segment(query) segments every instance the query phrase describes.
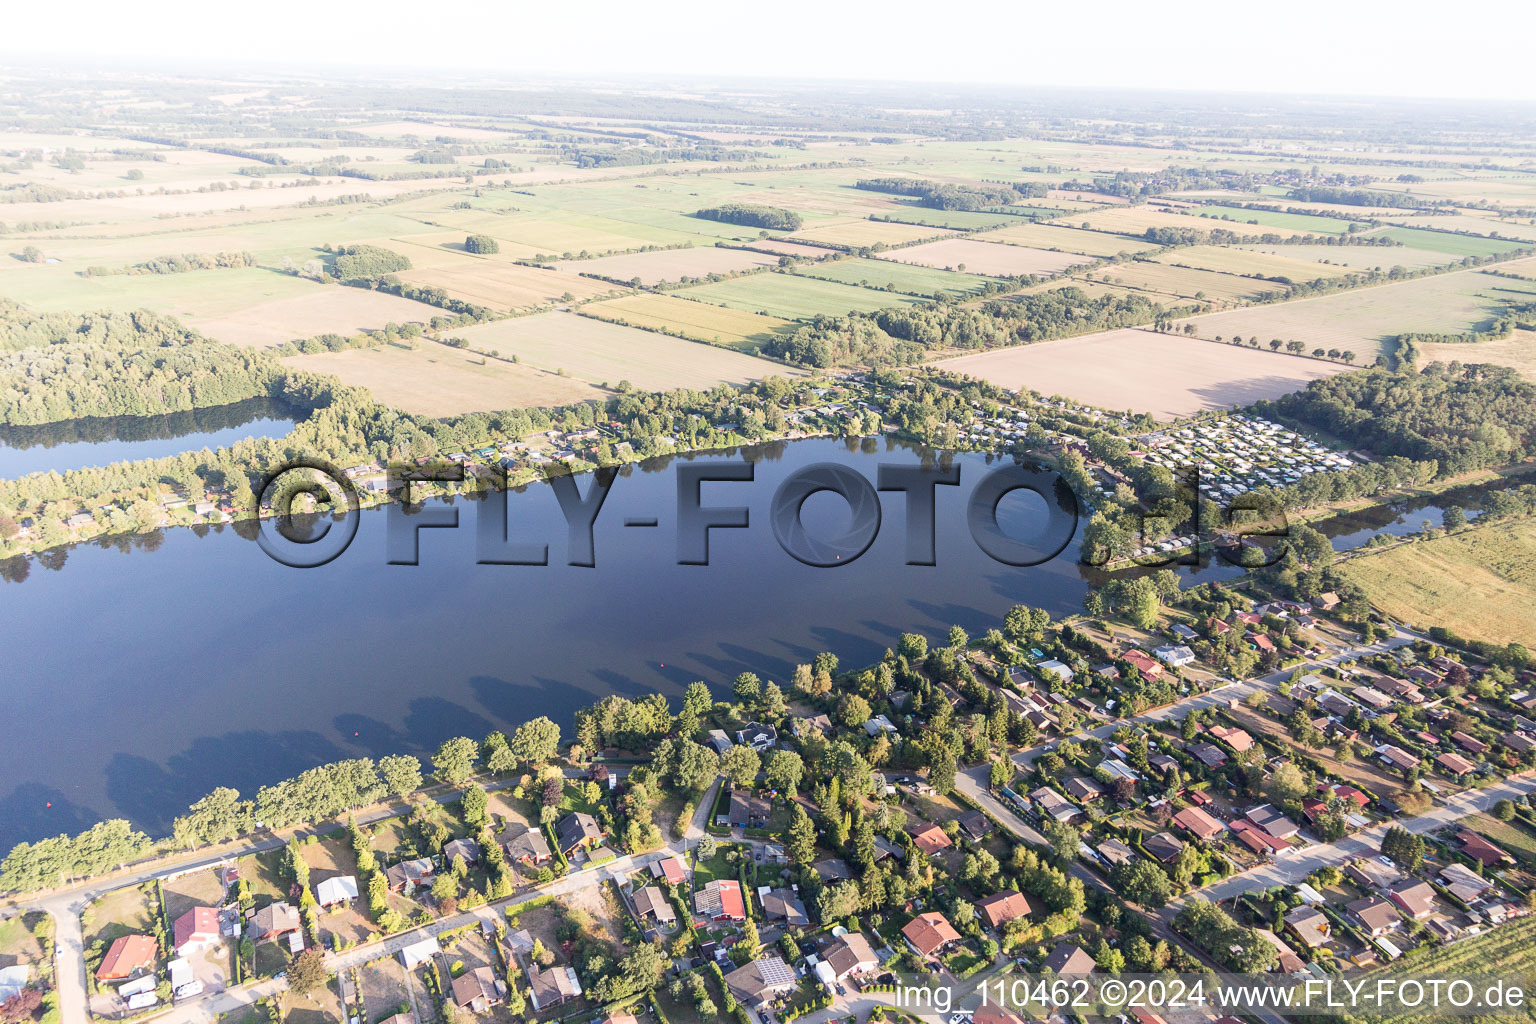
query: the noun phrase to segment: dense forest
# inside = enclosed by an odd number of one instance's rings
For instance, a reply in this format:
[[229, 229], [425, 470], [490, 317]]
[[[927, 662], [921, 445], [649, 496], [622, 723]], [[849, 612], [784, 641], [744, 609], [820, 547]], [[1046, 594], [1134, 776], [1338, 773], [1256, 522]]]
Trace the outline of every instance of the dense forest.
[[702, 218], [739, 225], [774, 230], [798, 230], [802, 224], [801, 216], [794, 211], [770, 206], [738, 203], [726, 203], [716, 207], [697, 210], [695, 215]]
[[1419, 373], [1375, 369], [1313, 381], [1302, 391], [1256, 405], [1256, 412], [1304, 422], [1351, 443], [1380, 453], [1415, 460], [1437, 460], [1440, 476], [1451, 476], [1471, 470], [1510, 463], [1536, 454], [1536, 386], [1524, 381], [1514, 370], [1485, 364], [1436, 364]]
[[340, 281], [362, 279], [376, 279], [388, 274], [412, 269], [412, 264], [408, 258], [385, 248], [370, 245], [359, 244], [336, 247], [336, 257], [330, 271]]
[[764, 352], [802, 365], [823, 368], [852, 362], [880, 366], [913, 361], [932, 348], [986, 349], [1072, 336], [1095, 331], [1153, 322], [1167, 315], [1163, 307], [1139, 295], [1090, 298], [1078, 287], [1063, 287], [1042, 293], [1012, 296], [986, 302], [979, 310], [941, 304], [884, 309], [871, 313], [819, 317], [787, 338], [776, 338], [765, 345]]
[[915, 197], [922, 206], [942, 210], [976, 211], [1016, 203], [1022, 198], [1039, 198], [1047, 194], [1049, 187], [1041, 183], [1026, 183], [979, 186], [960, 186], [920, 179], [892, 178], [875, 178], [857, 180], [855, 187], [864, 190]]

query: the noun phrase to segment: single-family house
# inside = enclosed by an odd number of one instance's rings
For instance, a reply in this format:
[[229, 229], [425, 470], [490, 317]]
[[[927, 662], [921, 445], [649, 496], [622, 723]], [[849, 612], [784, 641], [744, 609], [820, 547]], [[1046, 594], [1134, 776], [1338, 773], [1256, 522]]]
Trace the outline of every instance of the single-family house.
[[1475, 754], [1485, 753], [1489, 748], [1489, 744], [1459, 730], [1452, 733], [1452, 739], [1455, 744], [1470, 753]]
[[1476, 770], [1476, 765], [1456, 753], [1445, 752], [1438, 755], [1435, 759], [1436, 765], [1449, 776], [1460, 778]]
[[822, 957], [830, 966], [835, 981], [841, 981], [850, 976], [856, 977], [874, 971], [880, 966], [880, 962], [868, 940], [861, 932], [849, 932], [834, 940], [826, 949]]
[[529, 997], [536, 1012], [561, 1004], [582, 994], [580, 982], [573, 967], [559, 965], [544, 970], [535, 965], [529, 965], [526, 974], [529, 985]]
[[407, 970], [411, 970], [440, 953], [441, 949], [436, 937], [428, 937], [402, 947], [399, 953], [402, 962]]
[[1010, 889], [996, 893], [976, 903], [974, 908], [992, 930], [999, 930], [1009, 921], [1030, 915], [1034, 909], [1027, 897], [1015, 890]]
[[316, 885], [315, 892], [317, 903], [324, 908], [330, 908], [347, 904], [358, 897], [358, 888], [355, 876], [345, 875], [325, 879]]
[[1207, 841], [1226, 830], [1226, 825], [1200, 807], [1191, 806], [1176, 812], [1172, 818], [1173, 823], [1195, 835], [1200, 840]]
[[1064, 683], [1070, 683], [1074, 677], [1073, 671], [1067, 664], [1055, 659], [1050, 659], [1038, 662], [1036, 666], [1041, 672], [1049, 675]]
[[670, 924], [676, 921], [676, 914], [670, 902], [658, 886], [647, 886], [634, 893], [633, 900], [636, 913], [640, 918], [652, 918], [657, 924]]
[[1084, 803], [1090, 803], [1102, 798], [1104, 791], [1097, 781], [1089, 778], [1074, 776], [1066, 781], [1066, 788], [1069, 795]]
[[948, 835], [936, 824], [928, 822], [917, 822], [906, 829], [918, 851], [930, 856], [953, 845]]
[[541, 829], [530, 826], [520, 833], [504, 833], [502, 840], [507, 856], [513, 862], [536, 867], [548, 863], [552, 857], [552, 853]]
[[1173, 668], [1179, 668], [1191, 664], [1195, 661], [1195, 655], [1189, 647], [1184, 645], [1164, 645], [1156, 648], [1153, 653], [1159, 660]]
[[1127, 650], [1122, 656], [1123, 660], [1132, 665], [1146, 681], [1155, 681], [1160, 678], [1164, 671], [1163, 665], [1159, 662], [1139, 649], [1132, 648]]
[[1278, 809], [1269, 804], [1265, 804], [1249, 809], [1244, 816], [1255, 825], [1270, 835], [1278, 839], [1285, 839], [1295, 834], [1300, 827]]
[[158, 950], [157, 942], [148, 935], [135, 934], [120, 937], [113, 942], [98, 969], [96, 976], [99, 981], [114, 981], [132, 978], [139, 974], [152, 970], [155, 966]]
[[467, 866], [479, 863], [481, 856], [481, 850], [477, 841], [469, 838], [461, 838], [450, 841], [444, 845], [442, 851], [445, 863], [450, 865], [457, 859], [463, 859]]
[[779, 956], [767, 956], [750, 962], [723, 976], [726, 986], [738, 1002], [759, 1010], [778, 997], [793, 991], [798, 985], [797, 974]]
[[777, 742], [777, 731], [773, 726], [755, 722], [749, 722], [741, 729], [736, 732], [736, 739], [738, 744], [749, 746], [760, 753], [775, 746]]
[[1168, 832], [1160, 832], [1146, 838], [1143, 842], [1143, 846], [1148, 854], [1163, 863], [1169, 863], [1178, 857], [1184, 846], [1183, 842]]
[[744, 897], [739, 881], [730, 879], [713, 879], [695, 892], [695, 911], [701, 916], [711, 920], [745, 921], [746, 917]]
[[280, 901], [273, 903], [254, 912], [251, 918], [250, 936], [257, 942], [277, 939], [300, 931], [301, 921], [299, 911], [289, 903]]
[[762, 895], [761, 899], [765, 921], [784, 921], [788, 927], [806, 927], [810, 922], [805, 906], [795, 891], [787, 888], [776, 888]]
[[1482, 863], [1486, 867], [1503, 866], [1512, 866], [1515, 862], [1514, 857], [1485, 837], [1466, 829], [1460, 829], [1456, 836], [1462, 853]]
[[1413, 920], [1422, 921], [1431, 916], [1437, 908], [1434, 889], [1428, 882], [1409, 877], [1394, 884], [1388, 889], [1387, 896], [1403, 913]]
[[1274, 948], [1277, 955], [1273, 970], [1280, 973], [1289, 974], [1296, 974], [1306, 969], [1306, 964], [1298, 954], [1281, 938], [1270, 929], [1256, 929], [1263, 940]]
[[178, 957], [186, 957], [217, 944], [220, 939], [219, 911], [211, 907], [194, 907], [177, 918], [173, 925], [173, 949]]
[[980, 840], [993, 831], [992, 821], [982, 811], [970, 811], [960, 815], [956, 819], [959, 829], [973, 840]]
[[578, 850], [589, 850], [601, 844], [603, 840], [603, 833], [592, 816], [583, 812], [572, 812], [558, 822], [555, 829], [558, 846], [562, 855], [569, 857]]
[[1303, 905], [1293, 909], [1284, 916], [1286, 927], [1300, 941], [1310, 949], [1316, 949], [1328, 944], [1331, 938], [1331, 924], [1326, 915], [1315, 906]]
[[1073, 943], [1063, 941], [1056, 946], [1042, 964], [1042, 970], [1047, 970], [1059, 977], [1071, 977], [1084, 976], [1093, 972], [1097, 965], [1091, 954], [1081, 947]]
[[504, 1000], [506, 993], [505, 983], [498, 979], [490, 966], [482, 966], [466, 971], [452, 982], [452, 995], [454, 1003], [460, 1008], [477, 1014], [486, 1013], [493, 1007], [500, 1005]]
[[1250, 750], [1254, 744], [1252, 736], [1245, 730], [1239, 727], [1214, 726], [1207, 731], [1213, 738], [1224, 742], [1234, 750], [1240, 753]]
[[944, 915], [937, 910], [917, 915], [903, 927], [902, 933], [911, 947], [922, 957], [931, 957], [950, 945], [960, 940], [960, 936]]
[[679, 885], [684, 883], [686, 879], [686, 869], [680, 857], [673, 855], [652, 863], [651, 870], [653, 877], [665, 880], [668, 884]]
[[1401, 919], [1392, 903], [1379, 896], [1373, 895], [1353, 901], [1346, 905], [1346, 910], [1356, 918], [1369, 936], [1375, 938], [1391, 933], [1400, 927]]

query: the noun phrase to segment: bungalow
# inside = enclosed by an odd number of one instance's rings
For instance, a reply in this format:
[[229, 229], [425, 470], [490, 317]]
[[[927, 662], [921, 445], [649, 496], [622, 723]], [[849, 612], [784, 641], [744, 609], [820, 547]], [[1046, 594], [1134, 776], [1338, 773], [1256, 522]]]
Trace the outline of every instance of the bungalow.
[[794, 718], [793, 723], [793, 730], [797, 736], [803, 737], [809, 735], [811, 731], [818, 730], [824, 735], [830, 734], [833, 730], [832, 724], [829, 716], [823, 713], [801, 718]]
[[1316, 949], [1328, 944], [1331, 937], [1331, 926], [1329, 918], [1314, 906], [1306, 905], [1292, 909], [1284, 918], [1287, 929], [1310, 949]]
[[574, 968], [567, 966], [556, 966], [543, 971], [536, 965], [529, 965], [526, 974], [529, 984], [529, 997], [536, 1012], [562, 1004], [567, 1000], [581, 996], [582, 989]]
[[462, 858], [467, 866], [479, 863], [481, 856], [481, 851], [478, 842], [473, 839], [462, 838], [453, 840], [445, 844], [442, 851], [445, 863], [450, 865], [457, 859]]
[[1278, 839], [1285, 839], [1295, 834], [1298, 830], [1299, 826], [1280, 811], [1268, 804], [1249, 809], [1245, 815], [1247, 819], [1270, 835]]
[[1074, 677], [1072, 669], [1060, 660], [1051, 659], [1038, 662], [1036, 666], [1040, 671], [1054, 677], [1061, 682], [1070, 683]]
[[1462, 853], [1482, 863], [1485, 867], [1504, 866], [1513, 866], [1516, 860], [1500, 847], [1484, 837], [1469, 830], [1463, 829], [1457, 832], [1456, 839], [1460, 844]]
[[872, 738], [881, 733], [895, 734], [899, 732], [895, 726], [884, 714], [872, 716], [864, 722], [863, 728], [867, 735]]
[[1429, 883], [1415, 878], [1407, 878], [1394, 884], [1388, 889], [1387, 896], [1402, 912], [1414, 921], [1423, 921], [1432, 915], [1437, 908], [1434, 889]]
[[1335, 784], [1330, 791], [1332, 796], [1340, 800], [1350, 802], [1358, 809], [1363, 809], [1369, 805], [1370, 800], [1365, 793], [1355, 787], [1343, 784]]
[[1389, 767], [1406, 772], [1418, 768], [1420, 763], [1417, 758], [1395, 745], [1389, 744], [1384, 744], [1375, 749], [1378, 757]]
[[435, 867], [429, 858], [422, 858], [414, 860], [403, 861], [388, 868], [385, 873], [387, 885], [390, 891], [408, 893], [412, 891], [435, 873]]
[[1214, 726], [1208, 730], [1210, 736], [1218, 740], [1225, 742], [1237, 752], [1245, 752], [1253, 747], [1254, 741], [1251, 735], [1243, 729], [1238, 727]]
[[995, 894], [975, 903], [975, 909], [993, 930], [999, 930], [1009, 921], [1030, 915], [1034, 909], [1027, 898], [1017, 891], [1009, 889]]
[[1235, 621], [1249, 626], [1261, 624], [1264, 616], [1255, 612], [1237, 612], [1234, 617]]
[[634, 893], [633, 899], [636, 915], [642, 919], [649, 917], [653, 919], [659, 924], [672, 924], [676, 919], [676, 914], [670, 902], [660, 888], [655, 886], [647, 886]]
[[1341, 600], [1335, 592], [1325, 592], [1316, 596], [1314, 603], [1317, 607], [1325, 611], [1331, 610], [1339, 605]]
[[1422, 703], [1425, 699], [1418, 687], [1410, 683], [1388, 677], [1380, 676], [1368, 680], [1371, 686], [1409, 703]]
[[506, 993], [505, 983], [498, 979], [490, 966], [482, 966], [471, 970], [467, 970], [452, 982], [452, 994], [454, 1003], [460, 1008], [477, 1014], [486, 1013], [493, 1007], [498, 1006], [504, 1001]]
[[1355, 700], [1371, 709], [1379, 712], [1390, 708], [1394, 702], [1390, 696], [1372, 687], [1356, 687], [1352, 694]]
[[684, 883], [686, 879], [685, 867], [680, 857], [673, 855], [651, 864], [651, 870], [653, 877], [665, 880], [668, 884], [679, 885]]
[[1368, 889], [1380, 889], [1384, 890], [1401, 879], [1403, 875], [1396, 867], [1384, 864], [1375, 859], [1361, 859], [1346, 866], [1345, 875], [1354, 883]]
[[1184, 847], [1184, 843], [1168, 832], [1160, 832], [1149, 837], [1143, 841], [1143, 846], [1147, 853], [1159, 861], [1168, 864], [1178, 857]]
[[1242, 843], [1254, 852], [1261, 855], [1282, 851], [1290, 848], [1288, 844], [1245, 819], [1240, 819], [1232, 823], [1231, 827]]
[[1439, 754], [1434, 761], [1445, 773], [1454, 777], [1460, 778], [1476, 770], [1476, 765], [1458, 754], [1448, 752]]
[[1523, 754], [1536, 749], [1536, 738], [1519, 731], [1506, 734], [1501, 738], [1504, 746], [1518, 754]]
[[1160, 678], [1164, 671], [1162, 664], [1155, 660], [1144, 652], [1138, 649], [1133, 648], [1126, 651], [1122, 656], [1123, 660], [1135, 667], [1144, 679], [1148, 681], [1155, 681]]
[[535, 866], [543, 865], [551, 860], [552, 854], [542, 830], [530, 826], [523, 832], [503, 839], [507, 857], [514, 862]]
[[1080, 820], [1083, 816], [1082, 810], [1057, 791], [1047, 786], [1042, 786], [1029, 794], [1031, 800], [1035, 803], [1041, 814], [1048, 815], [1060, 822], [1071, 823]]
[[826, 949], [822, 957], [830, 968], [835, 981], [841, 981], [848, 977], [866, 974], [880, 967], [880, 962], [868, 940], [861, 932], [849, 932], [834, 940]]
[[1227, 757], [1224, 751], [1210, 743], [1200, 743], [1190, 747], [1188, 752], [1208, 768], [1214, 768], [1219, 767], [1226, 763]]
[[778, 956], [768, 956], [749, 962], [724, 976], [725, 985], [738, 1002], [760, 1010], [774, 999], [795, 990], [799, 983], [795, 971]]
[[720, 754], [725, 754], [733, 745], [730, 739], [724, 731], [717, 729], [708, 731], [707, 740], [712, 747]]
[[250, 936], [257, 942], [277, 939], [290, 934], [299, 932], [301, 925], [299, 910], [285, 902], [275, 902], [255, 912], [251, 918]]
[[1221, 619], [1211, 616], [1206, 622], [1208, 633], [1211, 637], [1218, 637], [1230, 632], [1233, 627]]
[[1133, 862], [1136, 858], [1134, 851], [1124, 843], [1118, 839], [1111, 837], [1100, 843], [1096, 849], [1100, 856], [1111, 866], [1117, 866]]
[[1164, 645], [1156, 648], [1153, 653], [1160, 660], [1171, 667], [1178, 668], [1191, 664], [1195, 661], [1195, 655], [1189, 647], [1182, 645]]
[[906, 829], [920, 853], [931, 856], [946, 848], [952, 846], [952, 842], [947, 834], [936, 824], [925, 822], [917, 822]]
[[1277, 649], [1275, 644], [1266, 634], [1258, 633], [1250, 633], [1247, 638], [1248, 645], [1256, 650], [1263, 652], [1273, 652]]
[[876, 834], [874, 838], [875, 852], [874, 858], [877, 863], [889, 857], [893, 857], [899, 861], [905, 861], [906, 853], [904, 848], [888, 839], [882, 835]]
[[746, 917], [744, 898], [739, 881], [727, 879], [713, 879], [695, 893], [695, 910], [700, 916], [717, 921], [725, 920], [744, 921]]
[[592, 816], [583, 812], [572, 812], [559, 821], [555, 828], [558, 847], [563, 856], [569, 857], [578, 850], [588, 850], [602, 844], [603, 833]]
[[1263, 940], [1273, 946], [1277, 954], [1273, 970], [1288, 974], [1295, 974], [1304, 970], [1306, 966], [1301, 957], [1282, 939], [1272, 931], [1268, 929], [1256, 929]]
[[1092, 672], [1102, 677], [1107, 680], [1118, 680], [1120, 677], [1120, 671], [1118, 667], [1110, 662], [1105, 664], [1092, 667]]
[[411, 970], [440, 953], [441, 949], [436, 937], [429, 937], [402, 947], [399, 953], [402, 962], [407, 970]]
[[1346, 910], [1359, 921], [1369, 936], [1375, 938], [1391, 933], [1400, 927], [1402, 921], [1392, 903], [1382, 897], [1373, 895], [1353, 901], [1346, 905]]
[[152, 970], [155, 966], [158, 949], [157, 944], [149, 935], [125, 935], [114, 941], [98, 969], [96, 977], [100, 981], [114, 981], [132, 978], [139, 973]]
[[1068, 794], [1082, 802], [1090, 803], [1103, 797], [1103, 789], [1096, 781], [1088, 778], [1075, 776], [1067, 780], [1066, 787]]
[[846, 862], [839, 858], [829, 858], [813, 863], [812, 868], [821, 879], [825, 882], [844, 880], [849, 880], [853, 878], [852, 872]]
[[1060, 977], [1084, 976], [1093, 972], [1097, 965], [1092, 956], [1082, 947], [1072, 943], [1063, 941], [1056, 946], [1042, 964], [1042, 970], [1048, 970]]
[[742, 789], [737, 789], [732, 791], [725, 823], [733, 827], [742, 827], [759, 828], [765, 827], [771, 814], [771, 805], [767, 799]]
[[329, 878], [317, 884], [315, 888], [316, 900], [320, 906], [327, 909], [347, 904], [358, 897], [358, 889], [355, 877], [349, 875]]
[[1469, 735], [1462, 731], [1454, 731], [1451, 738], [1455, 744], [1470, 753], [1475, 754], [1485, 753], [1489, 747], [1487, 743]]
[[1407, 669], [1404, 674], [1421, 686], [1426, 686], [1432, 688], [1439, 686], [1444, 680], [1444, 676], [1423, 666], [1416, 665]]
[[1172, 819], [1173, 823], [1189, 832], [1202, 841], [1207, 841], [1225, 830], [1226, 825], [1199, 807], [1187, 807], [1174, 814]]
[[980, 840], [993, 831], [992, 821], [982, 811], [971, 811], [957, 817], [956, 821], [960, 830], [973, 840]]
[[1175, 623], [1171, 628], [1171, 632], [1181, 639], [1187, 641], [1194, 641], [1199, 639], [1199, 633], [1184, 623]]
[[217, 944], [220, 938], [219, 916], [217, 910], [211, 907], [194, 907], [176, 919], [173, 926], [173, 949], [178, 957], [185, 957]]
[[1461, 863], [1451, 863], [1440, 869], [1438, 874], [1441, 881], [1454, 896], [1466, 903], [1470, 904], [1479, 901], [1486, 892], [1493, 887], [1493, 883]]
[[1150, 767], [1160, 772], [1165, 772], [1172, 768], [1178, 768], [1179, 764], [1178, 760], [1167, 754], [1158, 753], [1152, 756], [1149, 760]]
[[903, 935], [912, 949], [925, 958], [933, 956], [951, 944], [960, 940], [960, 936], [944, 915], [936, 911], [918, 914], [901, 929]]
[[791, 889], [780, 888], [773, 889], [762, 895], [761, 899], [765, 920], [772, 921], [783, 920], [788, 927], [806, 927], [810, 923], [806, 909], [796, 892]]

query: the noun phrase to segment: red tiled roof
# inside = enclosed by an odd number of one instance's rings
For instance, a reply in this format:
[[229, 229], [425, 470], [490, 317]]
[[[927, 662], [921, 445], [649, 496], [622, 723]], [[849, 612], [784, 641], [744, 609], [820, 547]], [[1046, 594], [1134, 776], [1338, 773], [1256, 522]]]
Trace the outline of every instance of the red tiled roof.
[[154, 939], [145, 935], [127, 935], [117, 939], [109, 949], [97, 973], [98, 980], [113, 980], [129, 978], [136, 969], [153, 967], [156, 957], [157, 945]]
[[959, 940], [960, 936], [941, 912], [929, 912], [916, 916], [903, 928], [902, 933], [919, 953], [925, 956], [931, 955], [945, 944]]
[[209, 907], [195, 907], [178, 918], [174, 924], [174, 939], [173, 946], [178, 949], [185, 944], [196, 939], [217, 939], [219, 932], [219, 921], [216, 909]]

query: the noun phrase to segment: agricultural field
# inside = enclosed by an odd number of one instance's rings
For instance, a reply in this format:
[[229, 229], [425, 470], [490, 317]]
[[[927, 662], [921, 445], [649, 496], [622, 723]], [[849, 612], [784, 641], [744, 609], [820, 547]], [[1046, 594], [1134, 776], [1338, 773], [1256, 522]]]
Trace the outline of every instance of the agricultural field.
[[1533, 244], [1528, 242], [1467, 236], [1417, 228], [1393, 227], [1371, 233], [1369, 237], [1385, 237], [1401, 243], [1404, 247], [1442, 253], [1455, 257], [1502, 255]]
[[269, 347], [326, 333], [348, 336], [364, 331], [383, 328], [388, 323], [418, 323], [426, 326], [441, 310], [426, 304], [371, 290], [338, 285], [309, 291], [295, 297], [272, 300], [240, 311], [219, 316], [189, 317], [186, 324], [215, 340], [244, 347]]
[[1251, 300], [1266, 292], [1282, 291], [1284, 287], [1274, 283], [1235, 275], [1167, 265], [1143, 260], [1139, 260], [1102, 267], [1083, 275], [1104, 282], [1178, 298], [1204, 300], [1216, 303], [1235, 303]]
[[640, 285], [649, 287], [665, 283], [674, 283], [685, 278], [703, 278], [710, 274], [725, 274], [776, 265], [778, 261], [772, 256], [745, 250], [708, 246], [627, 254], [582, 261], [560, 261], [555, 264], [558, 268], [571, 274], [590, 273], [621, 281], [637, 281]]
[[[1461, 332], [1480, 325], [1503, 306], [1503, 299], [1519, 295], [1521, 283], [1470, 269], [1288, 302], [1208, 314], [1191, 318], [1200, 337], [1256, 336], [1266, 343], [1269, 339], [1300, 340], [1310, 349], [1318, 347], [1355, 351], [1362, 365], [1372, 362], [1390, 338], [1405, 332]], [[1528, 266], [1530, 261], [1509, 266]]]
[[1242, 248], [1215, 246], [1195, 246], [1179, 248], [1153, 257], [1156, 262], [1172, 266], [1188, 267], [1221, 273], [1268, 278], [1283, 278], [1295, 283], [1342, 276], [1352, 272], [1346, 267], [1292, 258], [1273, 252], [1260, 252]]
[[706, 389], [722, 382], [741, 383], [774, 375], [793, 375], [796, 370], [740, 352], [563, 312], [553, 312], [479, 325], [459, 332], [472, 348], [517, 358], [520, 367], [534, 367], [609, 387], [623, 380], [647, 390], [683, 387]]
[[792, 274], [768, 273], [686, 289], [681, 294], [701, 300], [786, 319], [808, 319], [818, 315], [845, 315], [851, 311], [867, 312], [904, 304], [914, 304], [923, 300], [910, 296], [883, 292]]
[[0, 274], [0, 298], [9, 298], [45, 312], [148, 309], [169, 315], [193, 318], [227, 315], [271, 301], [314, 294], [323, 287], [311, 281], [260, 267], [201, 270], [169, 275], [116, 275], [86, 278], [78, 274], [80, 266], [20, 264]]
[[368, 388], [379, 401], [416, 414], [435, 417], [452, 416], [474, 411], [492, 411], [511, 408], [553, 406], [604, 398], [605, 392], [583, 381], [425, 341], [410, 349], [394, 343], [371, 349], [358, 349], [288, 357], [282, 360], [287, 365], [319, 373], [333, 373], [345, 383]]
[[941, 293], [968, 295], [982, 291], [988, 283], [986, 277], [892, 260], [853, 257], [839, 260], [823, 262], [796, 268], [794, 272], [798, 275], [880, 290], [920, 296], [926, 298]]
[[905, 223], [964, 230], [982, 229], [1002, 226], [1010, 223], [1021, 222], [1019, 217], [1004, 213], [992, 213], [954, 210], [950, 211], [932, 209], [902, 202], [899, 209], [882, 215], [893, 220]]
[[1093, 261], [1088, 257], [965, 238], [942, 240], [894, 250], [880, 255], [881, 259], [948, 270], [960, 270], [988, 276], [1014, 276], [1055, 274]]
[[947, 229], [925, 226], [866, 220], [829, 222], [792, 232], [791, 240], [807, 240], [828, 245], [861, 248], [878, 244], [899, 245], [921, 239], [950, 233]]
[[1233, 221], [1248, 227], [1275, 228], [1311, 234], [1347, 234], [1352, 222], [1344, 219], [1220, 205], [1205, 205], [1197, 208], [1190, 215], [1198, 217]]
[[450, 296], [500, 311], [506, 310], [517, 311], [540, 307], [556, 302], [577, 300], [620, 293], [625, 289], [608, 283], [556, 270], [546, 270], [513, 263], [478, 259], [461, 259], [450, 267], [410, 270], [397, 275], [404, 282], [417, 286], [441, 288]]
[[1361, 586], [1375, 606], [1406, 623], [1420, 627], [1442, 625], [1465, 637], [1500, 644], [1515, 642], [1536, 646], [1536, 619], [1530, 611], [1536, 601], [1536, 521], [1522, 520], [1507, 524], [1494, 524], [1449, 536], [1408, 543], [1350, 558], [1342, 567], [1346, 575]]
[[1536, 382], [1536, 332], [1525, 330], [1514, 330], [1508, 338], [1471, 344], [1449, 343], [1424, 343], [1419, 345], [1420, 357], [1418, 365], [1422, 367], [1434, 362], [1488, 363], [1511, 368], [1532, 382]]
[[[1225, 229], [1240, 235], [1253, 236], [1273, 234], [1282, 238], [1321, 233], [1317, 231], [1268, 225], [1264, 226], [1249, 225], [1241, 222], [1199, 217], [1158, 206], [1139, 205], [1131, 207], [1116, 207], [1080, 214], [1072, 213], [1059, 218], [1051, 223], [1066, 227], [1082, 227], [1087, 230], [1137, 236], [1143, 235], [1148, 229], [1164, 227], [1190, 229], [1206, 232], [1216, 229]], [[1345, 222], [1339, 221], [1341, 228]]]
[[743, 243], [750, 246], [755, 250], [784, 255], [798, 256], [813, 259], [821, 259], [831, 257], [835, 252], [822, 247], [770, 238], [768, 239], [758, 239]]
[[1163, 421], [1279, 396], [1299, 389], [1312, 380], [1340, 372], [1344, 367], [1315, 360], [1214, 343], [1140, 329], [1124, 329], [1069, 339], [1038, 343], [943, 360], [933, 364], [943, 370], [970, 375], [1004, 388], [1033, 390], [1047, 396], [1057, 395], [1106, 409], [1146, 412]]
[[978, 236], [987, 240], [1032, 248], [1082, 254], [1093, 257], [1109, 257], [1124, 253], [1144, 252], [1159, 247], [1141, 238], [1084, 230], [1059, 224], [1035, 223], [1012, 225]]
[[1485, 236], [1536, 242], [1536, 226], [1527, 221], [1501, 219], [1475, 213], [1459, 213], [1451, 215], [1419, 215], [1392, 219], [1392, 226], [1427, 228], [1453, 232], [1470, 232]]
[[636, 327], [672, 331], [696, 340], [754, 352], [774, 336], [793, 333], [798, 324], [777, 318], [669, 295], [646, 293], [585, 305], [583, 311], [607, 319], [621, 320]]
[[1232, 247], [1225, 251], [1259, 253], [1302, 262], [1336, 266], [1353, 271], [1389, 270], [1396, 266], [1412, 269], [1448, 264], [1454, 260], [1445, 254], [1413, 249], [1402, 246], [1380, 247], [1376, 246], [1287, 244], [1281, 245], [1252, 244]]

